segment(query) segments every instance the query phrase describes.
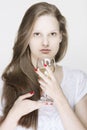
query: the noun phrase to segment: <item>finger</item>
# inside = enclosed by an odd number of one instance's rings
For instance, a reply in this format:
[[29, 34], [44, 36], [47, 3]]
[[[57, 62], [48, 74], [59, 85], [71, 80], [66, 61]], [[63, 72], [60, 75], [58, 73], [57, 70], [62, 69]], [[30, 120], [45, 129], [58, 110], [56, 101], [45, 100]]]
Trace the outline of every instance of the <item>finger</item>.
[[37, 101], [37, 108], [35, 109], [38, 109], [47, 105], [53, 105], [53, 102], [49, 101]]
[[24, 100], [25, 99], [33, 96], [34, 95], [34, 91], [32, 91], [19, 97], [20, 100]]
[[48, 80], [47, 76], [45, 76], [38, 68], [37, 73], [45, 82]]
[[50, 67], [49, 66], [45, 66], [46, 71], [47, 71], [50, 76], [51, 79], [54, 79], [54, 75]]
[[[37, 101], [32, 101], [31, 108], [30, 112], [31, 111], [38, 109], [47, 105], [52, 105], [53, 101], [43, 101], [39, 100]], [[30, 105], [29, 103], [29, 107], [30, 109]]]
[[46, 79], [46, 76], [39, 70], [41, 69], [38, 69], [37, 74], [39, 74], [39, 75], [42, 79]]
[[40, 87], [43, 91], [44, 93], [46, 90], [46, 88], [44, 86], [40, 85]]
[[41, 84], [40, 85], [45, 87], [47, 85], [43, 80], [39, 80], [37, 81]]

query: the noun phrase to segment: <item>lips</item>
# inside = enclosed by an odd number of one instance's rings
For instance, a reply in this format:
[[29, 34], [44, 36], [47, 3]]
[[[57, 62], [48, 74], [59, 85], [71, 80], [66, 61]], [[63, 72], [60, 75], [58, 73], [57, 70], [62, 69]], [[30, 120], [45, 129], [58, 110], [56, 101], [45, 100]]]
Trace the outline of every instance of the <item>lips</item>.
[[49, 49], [42, 49], [39, 51], [45, 54], [49, 53], [51, 50]]

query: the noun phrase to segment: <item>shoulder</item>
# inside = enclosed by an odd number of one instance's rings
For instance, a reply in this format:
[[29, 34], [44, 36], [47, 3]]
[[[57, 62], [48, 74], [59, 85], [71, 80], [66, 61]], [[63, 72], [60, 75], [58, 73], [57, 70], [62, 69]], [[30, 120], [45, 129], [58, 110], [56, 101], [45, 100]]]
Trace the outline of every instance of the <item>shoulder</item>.
[[71, 93], [74, 93], [73, 96], [74, 94], [74, 98], [75, 104], [81, 100], [87, 93], [87, 75], [84, 71], [76, 69], [72, 69], [67, 67], [64, 67], [65, 78], [64, 83], [65, 81], [66, 86], [68, 86], [68, 89], [72, 90], [72, 92], [68, 91]]
[[78, 81], [83, 81], [81, 80], [87, 81], [87, 75], [84, 71], [76, 69], [69, 68], [67, 67], [63, 67], [63, 69], [67, 77], [72, 78], [73, 78]]

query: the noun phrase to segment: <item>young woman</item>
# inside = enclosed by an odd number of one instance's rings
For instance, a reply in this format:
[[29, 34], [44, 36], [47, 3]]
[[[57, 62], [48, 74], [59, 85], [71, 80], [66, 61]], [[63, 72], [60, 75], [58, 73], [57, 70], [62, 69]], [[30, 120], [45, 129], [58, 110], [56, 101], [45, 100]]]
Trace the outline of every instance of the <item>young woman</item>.
[[[2, 76], [4, 82], [2, 98], [2, 109], [0, 121], [0, 130], [34, 130], [32, 129], [41, 130], [87, 130], [87, 78], [86, 74], [78, 70], [71, 70], [67, 68], [55, 64], [55, 68], [53, 72], [47, 64], [44, 64], [44, 68], [45, 68], [50, 77], [49, 77], [41, 72], [40, 69], [37, 69], [37, 62], [38, 58], [54, 58], [56, 63], [61, 60], [64, 56], [66, 52], [67, 48], [67, 40], [66, 21], [64, 17], [56, 6], [50, 4], [45, 2], [41, 2], [34, 5], [29, 8], [25, 14], [22, 21], [18, 31], [17, 37], [14, 45], [13, 52], [13, 57], [10, 63], [5, 70]], [[42, 96], [45, 94], [53, 100], [45, 101], [41, 100]]]

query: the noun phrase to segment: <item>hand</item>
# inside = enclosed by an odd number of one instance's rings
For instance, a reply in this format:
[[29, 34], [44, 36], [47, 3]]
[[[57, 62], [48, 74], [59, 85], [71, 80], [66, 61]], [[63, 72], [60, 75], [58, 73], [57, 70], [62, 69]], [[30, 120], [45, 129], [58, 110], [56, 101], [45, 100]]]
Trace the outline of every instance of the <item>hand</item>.
[[28, 114], [33, 111], [42, 107], [46, 105], [46, 102], [38, 101], [33, 101], [26, 98], [31, 98], [29, 97], [33, 96], [34, 93], [27, 93], [27, 94], [20, 96], [15, 102], [11, 110], [12, 114], [14, 114], [14, 117], [16, 114], [17, 118], [18, 119], [19, 119], [24, 115]]
[[43, 93], [45, 93], [49, 96], [55, 101], [55, 99], [58, 99], [58, 95], [62, 94], [62, 92], [61, 88], [59, 84], [54, 76], [53, 72], [51, 70], [48, 66], [45, 66], [45, 68], [47, 72], [50, 77], [48, 77], [45, 75], [38, 69], [36, 72], [39, 76], [40, 78], [39, 77], [38, 81], [40, 84], [41, 89], [45, 92]]

